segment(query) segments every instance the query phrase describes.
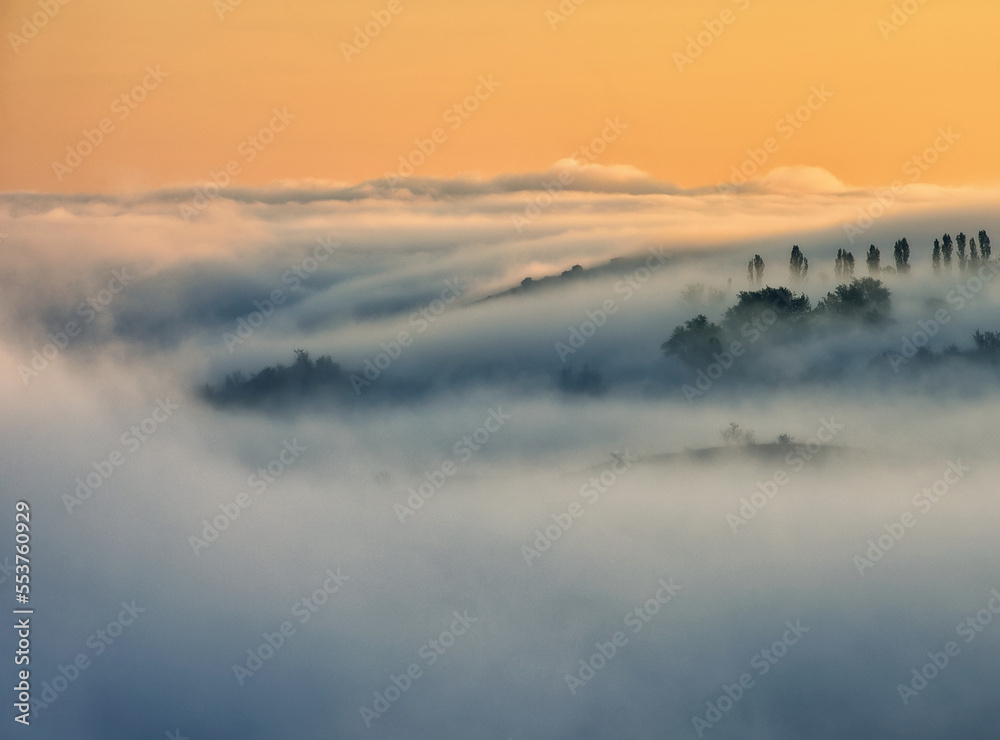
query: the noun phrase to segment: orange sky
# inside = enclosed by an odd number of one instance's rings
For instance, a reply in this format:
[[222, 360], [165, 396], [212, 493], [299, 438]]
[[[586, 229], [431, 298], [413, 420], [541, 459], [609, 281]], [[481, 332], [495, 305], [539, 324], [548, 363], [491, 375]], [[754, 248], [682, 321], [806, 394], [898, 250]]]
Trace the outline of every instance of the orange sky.
[[[416, 174], [441, 176], [543, 170], [600, 134], [607, 116], [629, 125], [596, 160], [604, 164], [628, 163], [683, 187], [719, 183], [770, 137], [776, 139], [762, 169], [791, 164], [820, 165], [851, 184], [875, 185], [901, 178], [905, 162], [931, 145], [940, 126], [961, 136], [927, 171], [922, 181], [955, 185], [999, 182], [1000, 58], [1000, 5], [993, 0], [906, 0], [915, 13], [885, 39], [894, 4], [877, 0], [631, 0], [584, 0], [554, 29], [550, 26], [560, 0], [465, 1], [394, 0], [390, 23], [348, 62], [340, 45], [390, 0], [217, 0], [142, 1], [97, 0], [12, 0], [0, 13], [0, 190], [127, 192], [203, 181], [235, 160], [234, 185], [255, 185], [294, 178], [353, 182], [384, 175], [437, 127], [439, 140]], [[725, 10], [730, 21], [694, 61], [680, 72], [675, 54]], [[776, 129], [777, 121], [807, 102], [812, 86], [824, 86], [834, 95], [787, 137]], [[501, 84], [464, 119], [444, 113], [476, 90], [481, 75]], [[275, 106], [296, 117], [266, 146], [239, 145], [272, 121]], [[157, 64], [167, 75], [128, 110], [121, 101]], [[104, 120], [107, 132], [93, 151], [75, 163], [66, 153]], [[32, 14], [47, 21], [31, 38], [17, 37]], [[224, 1], [234, 6], [219, 19]], [[66, 167], [57, 178], [53, 161]]]

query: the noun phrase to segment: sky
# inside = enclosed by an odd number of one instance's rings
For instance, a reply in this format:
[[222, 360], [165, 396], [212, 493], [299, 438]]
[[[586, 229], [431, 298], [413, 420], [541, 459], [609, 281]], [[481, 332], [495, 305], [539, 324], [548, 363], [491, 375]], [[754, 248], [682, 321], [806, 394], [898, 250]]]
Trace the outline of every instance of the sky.
[[[927, 181], [950, 186], [995, 185], [1000, 153], [992, 138], [1000, 102], [991, 92], [1000, 72], [1000, 52], [992, 36], [1000, 11], [990, 0], [883, 2], [828, 0], [799, 4], [770, 0], [713, 0], [709, 2], [631, 2], [516, 0], [502, 4], [399, 0], [393, 4], [361, 1], [277, 3], [260, 0], [182, 0], [168, 5], [101, 0], [52, 4], [16, 0], [2, 4], [0, 25], [6, 41], [0, 53], [0, 187], [4, 191], [126, 193], [202, 183], [235, 159], [241, 167], [234, 182], [248, 187], [283, 181], [357, 183], [396, 172], [423, 140], [427, 154], [415, 174], [438, 177], [544, 171], [598, 137], [608, 117], [628, 127], [620, 138], [593, 156], [601, 165], [628, 164], [684, 188], [722, 183], [756, 151], [762, 172], [789, 164], [822, 167], [853, 186], [887, 185], [945, 129], [955, 132], [957, 143], [926, 172]], [[288, 112], [287, 123], [256, 150], [247, 140], [272, 124], [275, 108]]]

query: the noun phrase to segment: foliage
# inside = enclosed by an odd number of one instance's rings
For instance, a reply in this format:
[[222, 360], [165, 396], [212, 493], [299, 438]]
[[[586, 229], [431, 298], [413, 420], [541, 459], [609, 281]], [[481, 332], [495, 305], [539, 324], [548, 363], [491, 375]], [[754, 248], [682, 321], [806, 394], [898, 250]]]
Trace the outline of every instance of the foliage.
[[870, 276], [877, 276], [881, 273], [880, 251], [873, 243], [868, 250], [866, 262]]
[[749, 261], [747, 270], [748, 274], [748, 281], [751, 287], [760, 287], [763, 283], [763, 276], [765, 265], [763, 258], [757, 253], [753, 259]]
[[350, 387], [346, 375], [330, 356], [321, 356], [314, 362], [307, 351], [295, 349], [295, 362], [290, 366], [281, 365], [268, 366], [248, 377], [237, 371], [226, 376], [220, 387], [208, 386], [203, 387], [203, 394], [209, 401], [222, 405], [230, 403], [242, 403], [251, 404], [269, 401], [290, 396], [306, 396], [321, 388], [334, 388], [342, 390]]
[[691, 367], [698, 367], [711, 360], [713, 353], [721, 351], [722, 347], [721, 339], [723, 330], [716, 324], [709, 321], [705, 315], [699, 315], [694, 318], [675, 328], [670, 338], [662, 344], [661, 348], [665, 354], [675, 356], [685, 364]]
[[886, 320], [889, 316], [891, 305], [891, 294], [881, 281], [868, 277], [853, 280], [848, 284], [839, 285], [822, 300], [816, 309], [824, 314], [846, 318], [861, 318], [867, 322], [876, 323]]
[[810, 301], [806, 295], [797, 295], [787, 288], [783, 287], [774, 288], [770, 286], [752, 291], [740, 291], [737, 303], [726, 311], [723, 323], [727, 330], [736, 333], [744, 323], [757, 319], [765, 310], [771, 310], [783, 318], [800, 319], [810, 312]]
[[894, 246], [894, 258], [897, 273], [902, 274], [908, 273], [910, 269], [909, 261], [910, 249], [907, 239], [904, 238], [897, 241]]
[[792, 281], [796, 283], [801, 283], [806, 280], [808, 268], [808, 260], [796, 244], [792, 248], [790, 258], [790, 273]]
[[839, 249], [835, 263], [835, 273], [838, 279], [843, 280], [849, 280], [853, 279], [855, 261], [852, 253], [848, 252], [847, 250]]
[[1000, 332], [996, 331], [983, 331], [977, 330], [973, 336], [977, 349], [982, 353], [992, 355], [996, 355], [1000, 354]]
[[751, 446], [756, 444], [755, 431], [743, 429], [739, 424], [732, 422], [729, 427], [721, 432], [725, 444], [729, 446]]

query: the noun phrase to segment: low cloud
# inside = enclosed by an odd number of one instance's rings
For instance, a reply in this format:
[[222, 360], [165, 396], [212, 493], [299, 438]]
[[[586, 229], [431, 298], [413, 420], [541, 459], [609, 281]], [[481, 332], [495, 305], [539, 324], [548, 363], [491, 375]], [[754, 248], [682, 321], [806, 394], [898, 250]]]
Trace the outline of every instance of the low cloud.
[[[699, 314], [719, 323], [747, 285], [746, 261], [757, 253], [765, 260], [764, 285], [786, 285], [792, 243], [809, 258], [809, 280], [795, 287], [816, 304], [837, 287], [836, 250], [853, 249], [858, 277], [866, 273], [863, 246], [849, 246], [842, 228], [873, 195], [812, 168], [775, 171], [756, 192], [682, 192], [630, 168], [559, 162], [547, 173], [347, 186], [311, 183], [225, 193], [189, 224], [177, 213], [185, 188], [124, 198], [14, 194], [0, 197], [0, 288], [0, 394], [4, 403], [5, 501], [29, 500], [33, 513], [33, 694], [48, 701], [31, 721], [38, 737], [280, 737], [577, 737], [697, 735], [694, 723], [749, 671], [755, 684], [708, 731], [715, 737], [894, 737], [987, 736], [998, 719], [989, 687], [999, 627], [985, 626], [969, 644], [955, 628], [990, 601], [996, 511], [993, 419], [1000, 397], [993, 365], [963, 363], [977, 329], [994, 329], [1000, 294], [968, 273], [933, 274], [930, 245], [941, 233], [1000, 231], [991, 191], [913, 189], [864, 234], [888, 266], [896, 238], [909, 238], [911, 275], [882, 275], [893, 296], [888, 322], [829, 333], [821, 326], [791, 344], [744, 340], [756, 372], [725, 374], [692, 403], [680, 391], [698, 372], [660, 349], [675, 327]], [[199, 389], [296, 360], [295, 349], [339, 362], [348, 402], [337, 403], [303, 385], [271, 405], [210, 405]], [[886, 349], [904, 353], [906, 339], [924, 345], [944, 363], [871, 378], [867, 364]], [[908, 704], [897, 690], [951, 640], [962, 652]], [[560, 171], [573, 173], [572, 183], [519, 232], [511, 223]], [[131, 600], [146, 611], [99, 654], [87, 638], [110, 625]], [[758, 659], [798, 621], [810, 631], [764, 673]], [[969, 471], [925, 514], [924, 495], [959, 458]], [[569, 680], [610, 642], [616, 650], [581, 686]], [[881, 537], [879, 566], [860, 575], [853, 559]], [[81, 653], [92, 662], [73, 682], [53, 681]], [[744, 506], [753, 498], [751, 525], [734, 532], [726, 516]], [[176, 405], [167, 422], [142, 426], [164, 398]], [[831, 418], [839, 430], [819, 454], [813, 438]], [[668, 604], [652, 603], [662, 581], [682, 587]], [[547, 275], [561, 276], [539, 287], [482, 300]], [[643, 271], [652, 249], [663, 249], [663, 266]], [[544, 556], [526, 563], [522, 548], [546, 545]], [[449, 637], [458, 613], [478, 621]], [[302, 453], [291, 464], [275, 463], [289, 446]], [[368, 728], [361, 709], [385, 705]], [[330, 594], [330, 571], [350, 578]], [[893, 537], [906, 512], [917, 524]], [[351, 372], [371, 382], [355, 394]], [[604, 471], [633, 460], [613, 481]], [[88, 495], [68, 513], [65, 497]], [[61, 341], [70, 320], [81, 330]], [[191, 536], [212, 544], [194, 552]]]

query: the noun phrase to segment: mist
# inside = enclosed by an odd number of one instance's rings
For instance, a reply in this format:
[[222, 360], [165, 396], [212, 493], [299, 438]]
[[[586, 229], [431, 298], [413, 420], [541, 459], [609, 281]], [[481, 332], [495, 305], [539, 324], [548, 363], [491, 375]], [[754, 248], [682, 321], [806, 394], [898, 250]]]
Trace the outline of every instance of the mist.
[[[0, 335], [4, 501], [31, 503], [33, 540], [32, 729], [37, 737], [342, 738], [885, 738], [994, 737], [998, 716], [992, 684], [1000, 638], [1000, 578], [995, 577], [997, 365], [973, 335], [1000, 330], [992, 259], [977, 272], [934, 273], [930, 245], [944, 233], [1000, 232], [994, 192], [916, 186], [859, 235], [848, 229], [877, 194], [799, 170], [748, 187], [684, 191], [632, 169], [562, 162], [547, 173], [352, 185], [309, 183], [226, 193], [188, 221], [177, 208], [193, 194], [176, 189], [126, 197], [11, 194], [0, 196]], [[892, 305], [880, 322], [824, 320], [787, 334], [734, 330], [746, 349], [717, 375], [662, 350], [676, 328], [699, 315], [720, 324], [743, 291], [784, 285], [816, 307], [844, 282], [833, 270], [837, 249], [852, 250], [860, 279], [869, 243], [890, 266], [894, 242], [904, 236], [912, 248], [909, 274], [879, 273]], [[808, 280], [792, 285], [787, 264], [793, 243], [810, 259]], [[758, 253], [766, 264], [760, 286], [747, 284], [747, 263]], [[569, 167], [575, 184], [553, 195], [544, 184]], [[249, 391], [241, 384], [271, 368]]]

